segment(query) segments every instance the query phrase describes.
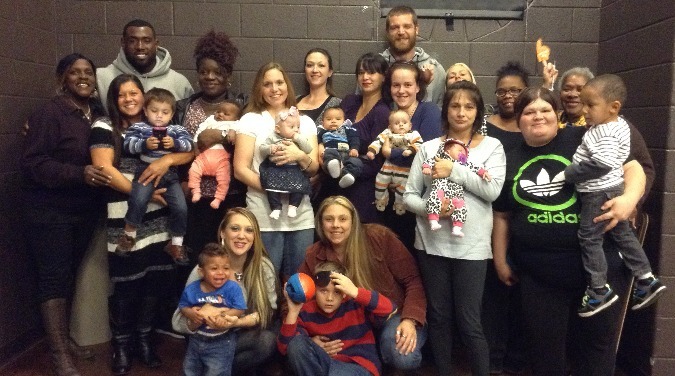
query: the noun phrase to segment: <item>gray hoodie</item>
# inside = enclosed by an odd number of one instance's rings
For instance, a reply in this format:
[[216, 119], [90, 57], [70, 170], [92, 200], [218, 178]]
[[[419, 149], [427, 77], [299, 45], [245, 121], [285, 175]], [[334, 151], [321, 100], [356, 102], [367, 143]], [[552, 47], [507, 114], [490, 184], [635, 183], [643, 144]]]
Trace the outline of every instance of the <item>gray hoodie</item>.
[[106, 110], [107, 95], [110, 83], [114, 78], [123, 73], [132, 74], [139, 78], [144, 87], [145, 91], [155, 87], [163, 88], [171, 92], [178, 100], [189, 97], [194, 91], [186, 77], [170, 68], [172, 60], [168, 50], [162, 47], [158, 47], [156, 57], [156, 63], [153, 69], [149, 72], [145, 74], [141, 74], [130, 64], [121, 47], [116, 59], [111, 64], [104, 68], [98, 68], [96, 72], [98, 92], [100, 93], [101, 100]]
[[[415, 47], [415, 53], [413, 57], [410, 61], [416, 63], [419, 68], [426, 64], [434, 65], [433, 77], [432, 81], [427, 85], [426, 94], [424, 101], [436, 103], [439, 108], [442, 106], [443, 98], [445, 91], [446, 73], [442, 65], [436, 60], [432, 58], [420, 47]], [[391, 54], [389, 49], [387, 49], [380, 54], [388, 61], [391, 66], [396, 60]]]

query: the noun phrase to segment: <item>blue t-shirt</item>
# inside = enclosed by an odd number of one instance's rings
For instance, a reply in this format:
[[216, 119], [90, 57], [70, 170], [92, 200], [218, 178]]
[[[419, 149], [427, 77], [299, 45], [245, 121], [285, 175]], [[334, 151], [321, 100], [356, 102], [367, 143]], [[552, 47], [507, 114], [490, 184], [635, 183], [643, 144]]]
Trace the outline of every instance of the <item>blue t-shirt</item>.
[[[219, 308], [229, 308], [242, 310], [246, 310], [247, 306], [243, 294], [241, 287], [235, 282], [231, 280], [227, 280], [223, 286], [211, 292], [203, 292], [200, 286], [201, 280], [197, 280], [186, 286], [179, 301], [178, 308], [195, 307], [200, 307], [205, 304], [209, 304]], [[203, 324], [197, 332], [204, 335], [213, 336], [224, 332], [212, 329]]]

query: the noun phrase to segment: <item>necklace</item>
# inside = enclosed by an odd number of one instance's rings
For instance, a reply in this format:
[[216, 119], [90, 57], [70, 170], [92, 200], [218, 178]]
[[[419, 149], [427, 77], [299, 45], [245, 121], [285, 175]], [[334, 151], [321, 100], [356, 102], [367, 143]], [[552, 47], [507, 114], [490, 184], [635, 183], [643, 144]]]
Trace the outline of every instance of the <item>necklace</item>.
[[235, 278], [237, 282], [241, 282], [243, 279], [243, 273], [241, 272], [234, 272]]
[[414, 105], [410, 106], [408, 110], [406, 111], [408, 114], [410, 118], [412, 118], [418, 106], [418, 103], [420, 102], [415, 102]]
[[[467, 149], [468, 150], [470, 146], [474, 136], [476, 132], [473, 132], [473, 130], [468, 141], [465, 145]], [[454, 137], [450, 137], [449, 134], [445, 136], [446, 138], [446, 140], [453, 138]], [[458, 141], [463, 143], [463, 141], [456, 139]]]
[[68, 97], [69, 101], [78, 109], [82, 112], [83, 117], [87, 119], [89, 121], [91, 121], [91, 109], [88, 103], [87, 106], [87, 111], [85, 112], [83, 108], [76, 103], [72, 98]]

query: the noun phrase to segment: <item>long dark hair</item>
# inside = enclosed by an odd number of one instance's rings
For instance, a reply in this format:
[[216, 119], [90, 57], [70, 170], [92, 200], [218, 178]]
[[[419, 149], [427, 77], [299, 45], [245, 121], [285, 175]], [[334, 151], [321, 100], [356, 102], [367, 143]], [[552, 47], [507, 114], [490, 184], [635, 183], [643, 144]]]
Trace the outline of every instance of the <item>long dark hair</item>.
[[448, 109], [450, 102], [459, 92], [463, 91], [467, 93], [469, 97], [475, 104], [477, 109], [477, 113], [472, 126], [472, 130], [475, 134], [482, 127], [485, 110], [484, 101], [479, 89], [476, 85], [469, 81], [458, 81], [449, 86], [444, 96], [441, 115], [442, 116], [441, 123], [444, 132], [446, 133], [450, 130], [450, 125], [448, 121]]
[[[333, 71], [333, 65], [332, 58], [329, 52], [322, 48], [311, 48], [307, 53], [303, 61], [303, 65], [306, 65], [307, 58], [310, 54], [315, 53], [319, 53], [325, 56], [328, 62], [328, 66], [329, 70]], [[336, 96], [333, 89], [333, 81], [332, 76], [327, 78], [326, 85], [326, 89], [328, 94], [332, 96]], [[305, 79], [305, 88], [309, 94], [309, 83]]]
[[121, 143], [123, 129], [123, 124], [124, 120], [119, 110], [118, 103], [118, 98], [122, 85], [128, 82], [133, 82], [142, 93], [146, 93], [140, 80], [137, 76], [130, 74], [120, 74], [112, 80], [107, 93], [107, 107], [112, 129], [115, 152], [114, 165], [117, 166], [118, 164], [122, 146]]

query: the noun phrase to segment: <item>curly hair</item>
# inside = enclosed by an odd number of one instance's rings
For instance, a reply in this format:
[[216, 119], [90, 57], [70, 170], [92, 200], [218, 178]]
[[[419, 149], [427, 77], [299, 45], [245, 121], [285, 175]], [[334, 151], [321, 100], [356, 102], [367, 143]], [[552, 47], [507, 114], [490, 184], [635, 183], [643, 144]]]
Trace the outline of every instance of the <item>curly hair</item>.
[[228, 75], [232, 73], [236, 59], [239, 55], [238, 47], [230, 40], [229, 36], [221, 32], [216, 33], [213, 29], [198, 39], [195, 47], [194, 54], [197, 69], [199, 69], [200, 62], [206, 58], [215, 60], [222, 68], [224, 68]]
[[508, 76], [515, 76], [520, 78], [523, 82], [526, 87], [529, 86], [529, 73], [519, 62], [513, 61], [509, 61], [497, 70], [497, 85], [501, 79]]

